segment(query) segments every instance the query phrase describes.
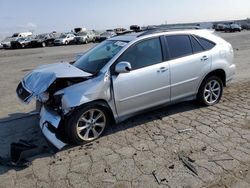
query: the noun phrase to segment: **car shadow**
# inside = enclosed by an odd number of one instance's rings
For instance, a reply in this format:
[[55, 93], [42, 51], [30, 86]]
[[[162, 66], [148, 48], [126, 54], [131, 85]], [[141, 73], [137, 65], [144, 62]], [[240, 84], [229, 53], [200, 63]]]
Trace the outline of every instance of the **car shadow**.
[[[0, 156], [3, 158], [10, 158], [10, 146], [12, 142], [17, 142], [21, 139], [23, 140], [27, 140], [33, 144], [40, 146], [47, 147], [47, 148], [51, 147], [42, 134], [40, 129], [38, 125], [39, 123], [38, 115], [32, 112], [30, 113], [17, 113], [9, 114], [9, 117], [3, 118], [0, 119]], [[191, 101], [187, 102], [184, 102], [177, 105], [173, 105], [152, 110], [139, 115], [137, 115], [119, 124], [110, 126], [105, 133], [103, 137], [114, 134], [118, 132], [131, 128], [156, 120], [161, 119], [165, 117], [183, 112], [191, 111], [202, 107]], [[56, 153], [51, 151], [53, 150], [48, 150], [33, 156], [28, 161], [32, 161], [38, 158], [48, 157], [52, 156]], [[5, 166], [0, 163], [0, 175], [5, 173], [12, 169], [18, 171], [24, 168]], [[63, 150], [68, 150], [73, 148], [77, 146], [68, 146]], [[84, 146], [89, 144], [85, 144]]]

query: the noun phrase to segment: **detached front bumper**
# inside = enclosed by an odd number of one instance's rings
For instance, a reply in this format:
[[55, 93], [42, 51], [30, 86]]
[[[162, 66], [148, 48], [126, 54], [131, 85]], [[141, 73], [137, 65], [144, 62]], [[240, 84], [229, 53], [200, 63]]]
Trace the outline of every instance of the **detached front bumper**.
[[58, 129], [61, 118], [57, 113], [44, 106], [42, 106], [40, 113], [40, 127], [42, 131], [42, 132], [48, 141], [54, 145], [57, 149], [61, 150], [63, 147], [67, 145], [67, 144], [62, 141], [58, 138], [56, 133]]

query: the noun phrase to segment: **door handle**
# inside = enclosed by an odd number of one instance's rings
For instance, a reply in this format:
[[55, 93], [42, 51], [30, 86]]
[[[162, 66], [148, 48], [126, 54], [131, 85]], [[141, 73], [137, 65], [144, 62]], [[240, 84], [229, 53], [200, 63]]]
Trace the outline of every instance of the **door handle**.
[[208, 58], [207, 56], [203, 56], [201, 59], [201, 61], [205, 61], [209, 59]]
[[160, 72], [158, 73], [163, 72], [165, 72], [169, 69], [166, 67], [162, 67], [156, 72]]

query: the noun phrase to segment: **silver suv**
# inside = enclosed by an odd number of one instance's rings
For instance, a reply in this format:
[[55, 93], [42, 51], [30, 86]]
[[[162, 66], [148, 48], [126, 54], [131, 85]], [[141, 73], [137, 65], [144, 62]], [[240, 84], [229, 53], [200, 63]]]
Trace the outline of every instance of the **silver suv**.
[[41, 104], [40, 115], [40, 126], [47, 139], [60, 149], [68, 143], [77, 144], [92, 141], [100, 136], [113, 120], [117, 123], [148, 109], [182, 101], [197, 99], [202, 105], [209, 106], [214, 105], [220, 101], [223, 92], [223, 88], [234, 76], [236, 67], [233, 63], [233, 50], [230, 44], [207, 30], [157, 31], [152, 30], [138, 33], [133, 33], [115, 37], [101, 43], [86, 53], [72, 65], [68, 63], [60, 63], [41, 66], [30, 73], [21, 81], [17, 88], [17, 94], [24, 103], [29, 103], [34, 96]]

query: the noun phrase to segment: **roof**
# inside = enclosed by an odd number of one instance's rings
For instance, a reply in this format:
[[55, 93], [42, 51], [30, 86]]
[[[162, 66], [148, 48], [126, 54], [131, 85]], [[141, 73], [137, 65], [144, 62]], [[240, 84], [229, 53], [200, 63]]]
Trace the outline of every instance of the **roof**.
[[133, 33], [127, 33], [129, 34], [120, 35], [113, 37], [110, 39], [108, 40], [116, 40], [125, 41], [129, 42], [135, 39], [144, 32], [135, 32]]
[[220, 37], [211, 34], [215, 31], [214, 30], [200, 29], [151, 29], [153, 30], [148, 30], [140, 32], [135, 32], [127, 34], [117, 36], [110, 39], [108, 40], [116, 40], [125, 41], [129, 42], [134, 40], [137, 38], [151, 36], [158, 36], [164, 34], [190, 34], [195, 35], [206, 38], [216, 43], [219, 43], [223, 41]]

